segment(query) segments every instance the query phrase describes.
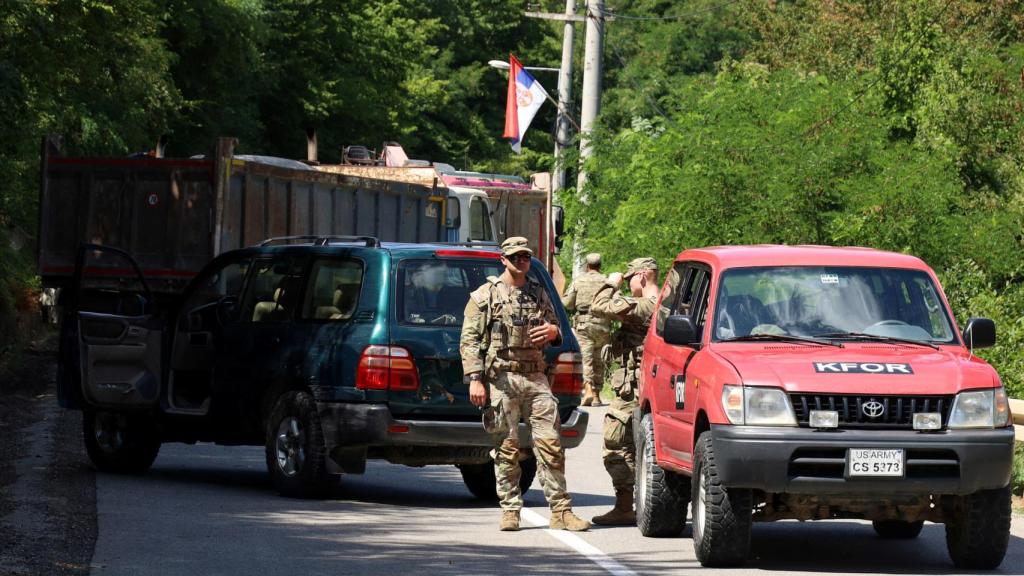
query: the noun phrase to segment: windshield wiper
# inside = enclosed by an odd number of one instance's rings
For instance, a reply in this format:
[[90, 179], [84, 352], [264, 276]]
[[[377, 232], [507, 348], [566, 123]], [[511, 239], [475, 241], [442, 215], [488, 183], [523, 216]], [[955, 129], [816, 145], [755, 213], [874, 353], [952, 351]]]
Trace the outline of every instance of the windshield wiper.
[[912, 339], [878, 335], [868, 334], [860, 332], [835, 332], [831, 333], [819, 334], [818, 337], [823, 338], [839, 338], [867, 340], [885, 342], [894, 342], [931, 347], [938, 351], [940, 347], [930, 342]]
[[750, 334], [752, 335], [738, 336], [721, 340], [719, 342], [770, 341], [797, 342], [827, 346], [844, 347], [842, 343], [834, 342], [817, 338], [780, 334]]

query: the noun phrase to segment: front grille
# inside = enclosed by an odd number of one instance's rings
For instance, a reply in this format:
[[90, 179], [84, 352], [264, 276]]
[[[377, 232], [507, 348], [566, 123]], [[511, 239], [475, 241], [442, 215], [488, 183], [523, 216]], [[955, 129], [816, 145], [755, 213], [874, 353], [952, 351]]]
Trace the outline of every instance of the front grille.
[[[839, 428], [896, 429], [913, 429], [913, 413], [938, 412], [942, 415], [942, 427], [945, 428], [952, 406], [953, 396], [919, 395], [913, 396], [817, 394], [792, 393], [790, 398], [794, 408], [799, 426], [808, 427], [811, 410], [826, 410], [838, 412]], [[865, 413], [864, 405], [870, 402], [876, 402], [882, 404], [883, 410], [882, 415], [872, 418]]]

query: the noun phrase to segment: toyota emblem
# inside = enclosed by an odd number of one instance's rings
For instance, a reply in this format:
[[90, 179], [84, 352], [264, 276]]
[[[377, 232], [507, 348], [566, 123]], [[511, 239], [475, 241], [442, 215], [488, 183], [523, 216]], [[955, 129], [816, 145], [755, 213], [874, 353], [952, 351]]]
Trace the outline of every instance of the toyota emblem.
[[884, 405], [880, 402], [872, 400], [863, 404], [862, 406], [862, 410], [865, 415], [871, 418], [878, 418], [884, 413], [885, 409]]

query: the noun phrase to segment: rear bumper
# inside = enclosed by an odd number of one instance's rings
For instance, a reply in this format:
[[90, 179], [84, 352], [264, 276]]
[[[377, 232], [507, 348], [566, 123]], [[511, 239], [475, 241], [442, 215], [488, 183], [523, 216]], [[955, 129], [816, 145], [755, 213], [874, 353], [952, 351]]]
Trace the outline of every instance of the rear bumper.
[[[773, 493], [836, 495], [943, 494], [969, 494], [984, 489], [1000, 488], [1009, 484], [1013, 452], [1014, 433], [1012, 428], [993, 430], [960, 430], [929, 434], [906, 431], [851, 430], [817, 431], [807, 429], [712, 425], [712, 436], [716, 465], [720, 477], [725, 486], [758, 489]], [[904, 478], [848, 478], [846, 462], [848, 448], [903, 448], [906, 456]]]
[[[444, 421], [395, 419], [386, 405], [317, 402], [317, 406], [328, 451], [337, 446], [373, 446], [494, 447], [500, 443], [502, 437], [485, 432], [481, 421]], [[580, 445], [585, 437], [589, 414], [576, 408], [561, 426], [561, 439], [563, 448], [574, 448]], [[532, 446], [532, 439], [525, 425], [521, 423], [519, 429], [521, 446]]]

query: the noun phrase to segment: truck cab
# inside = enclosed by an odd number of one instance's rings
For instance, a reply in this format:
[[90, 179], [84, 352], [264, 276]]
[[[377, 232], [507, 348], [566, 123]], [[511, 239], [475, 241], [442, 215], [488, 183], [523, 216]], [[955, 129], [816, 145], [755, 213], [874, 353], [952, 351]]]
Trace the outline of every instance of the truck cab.
[[1014, 438], [1007, 397], [997, 372], [974, 352], [995, 344], [995, 325], [986, 318], [971, 318], [960, 331], [934, 272], [917, 257], [868, 249], [813, 246], [736, 246], [686, 250], [676, 258], [665, 282], [645, 344], [637, 425], [637, 514], [640, 531], [651, 536], [680, 533], [691, 503], [696, 558], [705, 566], [739, 565], [747, 558], [754, 521], [841, 519], [868, 519], [879, 537], [910, 540], [919, 534], [925, 521], [945, 524], [948, 553], [956, 567], [992, 569], [1002, 562], [1008, 543], [1010, 524], [1010, 475]]

